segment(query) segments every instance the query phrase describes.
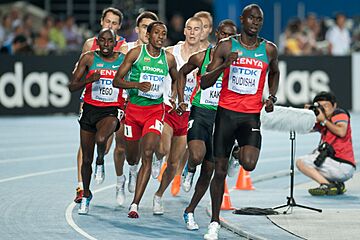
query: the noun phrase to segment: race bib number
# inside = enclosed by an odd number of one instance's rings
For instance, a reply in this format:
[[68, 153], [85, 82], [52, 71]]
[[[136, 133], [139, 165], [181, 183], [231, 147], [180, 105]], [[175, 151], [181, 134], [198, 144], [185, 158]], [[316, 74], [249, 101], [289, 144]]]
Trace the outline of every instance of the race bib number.
[[103, 102], [117, 102], [119, 93], [119, 89], [117, 88], [113, 88], [113, 80], [108, 78], [102, 78], [92, 83], [92, 92], [91, 96], [93, 100], [95, 100]]
[[140, 76], [140, 83], [143, 82], [150, 82], [151, 84], [151, 86], [150, 91], [146, 92], [138, 91], [138, 96], [147, 97], [145, 98], [154, 99], [158, 99], [161, 97], [162, 97], [164, 90], [164, 82], [165, 76], [161, 75], [152, 74], [146, 73], [141, 73]]
[[261, 69], [257, 69], [245, 67], [235, 66], [231, 65], [230, 68], [229, 78], [228, 85], [228, 89], [234, 92], [241, 94], [256, 94], [258, 87], [261, 73]]
[[128, 125], [124, 124], [124, 136], [129, 137], [127, 138], [132, 138], [133, 136], [132, 131], [132, 127]]
[[149, 129], [154, 129], [160, 132], [161, 133], [162, 133], [163, 127], [163, 123], [160, 121], [156, 119], [155, 122], [155, 124], [150, 126]]
[[200, 103], [201, 104], [216, 106], [218, 105], [219, 98], [222, 85], [222, 83], [221, 81], [217, 81], [214, 85], [204, 90], [201, 90]]
[[192, 94], [196, 86], [196, 71], [194, 71], [190, 73], [185, 77], [187, 77], [186, 86], [185, 84], [184, 98], [184, 102], [188, 104], [187, 111], [190, 111], [191, 105], [190, 101], [191, 99]]

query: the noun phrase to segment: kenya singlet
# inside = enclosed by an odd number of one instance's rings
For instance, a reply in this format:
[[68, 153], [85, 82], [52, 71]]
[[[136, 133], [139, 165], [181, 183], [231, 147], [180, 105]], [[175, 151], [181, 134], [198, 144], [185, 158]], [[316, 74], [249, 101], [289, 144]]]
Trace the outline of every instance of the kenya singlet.
[[102, 107], [113, 106], [117, 106], [122, 108], [124, 103], [124, 99], [122, 96], [123, 89], [113, 88], [113, 80], [118, 69], [120, 65], [124, 59], [124, 55], [119, 53], [119, 57], [115, 61], [111, 62], [104, 61], [98, 54], [97, 52], [94, 52], [94, 57], [93, 64], [90, 66], [89, 71], [86, 77], [87, 78], [95, 72], [100, 72], [100, 80], [87, 84], [85, 89], [84, 102], [96, 106]]
[[266, 41], [263, 39], [259, 39], [260, 43], [256, 49], [250, 50], [247, 49], [242, 46], [237, 39], [241, 35], [237, 35], [229, 38], [232, 44], [231, 52], [238, 52], [238, 59], [230, 65], [230, 67], [225, 69], [223, 79], [223, 87], [220, 93], [219, 105], [223, 108], [237, 112], [248, 113], [260, 113], [262, 106], [262, 97], [265, 81], [269, 61], [266, 52]]
[[141, 46], [141, 51], [138, 58], [133, 64], [130, 71], [129, 77], [129, 81], [136, 82], [151, 82], [151, 89], [147, 92], [143, 92], [137, 89], [131, 89], [128, 91], [130, 98], [130, 102], [137, 105], [146, 106], [163, 103], [164, 83], [169, 72], [168, 65], [166, 58], [166, 54], [164, 49], [160, 49], [160, 55], [156, 57], [151, 56], [147, 51], [145, 44]]
[[211, 49], [210, 47], [206, 49], [204, 60], [202, 65], [200, 71], [197, 76], [197, 85], [191, 100], [191, 104], [198, 107], [205, 108], [210, 110], [214, 110], [216, 111], [217, 109], [219, 98], [220, 93], [222, 85], [222, 80], [223, 74], [221, 74], [217, 80], [214, 85], [204, 90], [203, 91], [200, 87], [200, 83], [201, 75], [203, 75], [206, 71], [207, 65], [209, 64], [210, 60], [210, 55], [212, 47]]

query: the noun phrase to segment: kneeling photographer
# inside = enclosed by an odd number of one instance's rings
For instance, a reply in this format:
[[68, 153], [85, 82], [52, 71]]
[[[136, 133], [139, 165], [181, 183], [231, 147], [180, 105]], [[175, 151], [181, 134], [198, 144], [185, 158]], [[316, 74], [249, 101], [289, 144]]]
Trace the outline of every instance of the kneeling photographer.
[[313, 153], [299, 158], [296, 162], [296, 166], [302, 173], [316, 181], [321, 186], [307, 190], [312, 195], [333, 195], [342, 194], [346, 191], [344, 182], [348, 180], [352, 177], [355, 170], [356, 164], [353, 151], [350, 120], [350, 116], [348, 112], [342, 109], [337, 107], [336, 96], [329, 92], [319, 92], [313, 100], [313, 105], [307, 105], [304, 107], [313, 110], [316, 115], [317, 123], [314, 128], [315, 131], [319, 131], [321, 135], [321, 140], [319, 145]]

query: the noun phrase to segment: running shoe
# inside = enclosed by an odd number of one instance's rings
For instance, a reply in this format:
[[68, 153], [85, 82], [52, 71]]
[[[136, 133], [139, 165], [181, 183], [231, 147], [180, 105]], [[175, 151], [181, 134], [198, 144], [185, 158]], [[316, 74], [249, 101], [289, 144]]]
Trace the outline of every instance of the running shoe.
[[126, 198], [125, 193], [125, 183], [126, 179], [124, 175], [124, 181], [119, 184], [116, 185], [116, 201], [121, 207], [124, 203]]
[[217, 240], [218, 238], [218, 234], [221, 227], [219, 223], [215, 221], [214, 221], [210, 223], [208, 227], [208, 232], [204, 235], [204, 239], [209, 240]]
[[311, 195], [316, 196], [333, 195], [337, 195], [338, 193], [338, 189], [336, 185], [332, 183], [328, 184], [324, 184], [324, 183], [319, 186], [320, 187], [309, 189], [308, 191]]
[[130, 170], [129, 173], [128, 191], [131, 193], [134, 193], [135, 191], [136, 185], [136, 181], [138, 172], [136, 171], [134, 171]]
[[82, 189], [79, 187], [77, 187], [76, 190], [76, 196], [74, 200], [75, 203], [81, 203], [83, 195], [83, 189]]
[[173, 196], [177, 196], [179, 194], [180, 190], [181, 180], [181, 176], [179, 175], [175, 175], [175, 176], [173, 180], [171, 189], [171, 193]]
[[86, 198], [87, 197], [82, 197], [82, 198], [79, 209], [78, 210], [78, 214], [80, 215], [84, 215], [88, 214], [89, 210], [89, 208], [90, 202], [92, 198], [92, 194], [90, 191], [90, 196]]
[[239, 149], [238, 145], [236, 143], [232, 148], [229, 158], [228, 165], [228, 169], [227, 174], [230, 178], [231, 177], [235, 176], [238, 171], [239, 165], [240, 167], [239, 161], [236, 157], [235, 154]]
[[189, 192], [192, 186], [193, 180], [195, 173], [196, 172], [189, 172], [188, 170], [188, 166], [186, 163], [186, 165], [183, 172], [182, 177], [182, 187], [185, 192]]
[[105, 176], [105, 169], [104, 164], [100, 165], [95, 164], [97, 165], [95, 165], [95, 170], [94, 179], [96, 184], [102, 184], [104, 182]]
[[163, 205], [162, 198], [156, 195], [154, 195], [153, 202], [153, 214], [156, 215], [163, 215], [164, 213], [164, 209]]
[[333, 184], [335, 184], [338, 190], [338, 194], [341, 195], [339, 194], [344, 194], [347, 190], [345, 187], [345, 186], [344, 182], [336, 182]]
[[134, 203], [133, 202], [130, 206], [128, 214], [128, 218], [139, 218], [138, 209], [138, 205]]
[[183, 217], [186, 224], [186, 228], [191, 231], [196, 230], [200, 229], [199, 228], [198, 224], [195, 221], [194, 217], [194, 213], [190, 213], [184, 212]]
[[162, 159], [159, 160], [156, 156], [156, 155], [154, 152], [152, 159], [152, 163], [151, 174], [154, 179], [155, 179], [159, 176], [162, 164]]

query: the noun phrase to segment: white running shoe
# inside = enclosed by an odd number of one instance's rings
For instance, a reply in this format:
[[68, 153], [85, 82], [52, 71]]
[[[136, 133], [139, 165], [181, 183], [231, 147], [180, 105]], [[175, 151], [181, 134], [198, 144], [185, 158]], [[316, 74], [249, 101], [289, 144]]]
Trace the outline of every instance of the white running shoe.
[[125, 184], [126, 178], [127, 177], [123, 176], [123, 181], [117, 184], [116, 185], [116, 201], [121, 207], [124, 203], [126, 198], [125, 193]]
[[100, 165], [97, 165], [96, 163], [95, 170], [94, 179], [96, 184], [102, 184], [104, 182], [105, 176], [105, 169], [104, 164]]
[[237, 159], [233, 156], [233, 152], [236, 150], [238, 150], [238, 146], [236, 143], [232, 148], [229, 158], [228, 167], [227, 175], [230, 177], [231, 177], [235, 176], [238, 171], [239, 165], [240, 167], [239, 160]]
[[163, 205], [162, 198], [156, 195], [154, 195], [153, 202], [153, 214], [156, 215], [162, 215], [164, 214], [164, 210]]
[[182, 177], [183, 175], [182, 187], [185, 192], [189, 192], [192, 186], [193, 180], [195, 173], [191, 172], [188, 171], [188, 166], [186, 165], [183, 172]]
[[138, 205], [134, 203], [133, 202], [130, 206], [128, 214], [128, 218], [139, 218], [138, 209]]
[[137, 174], [138, 174], [137, 170], [134, 171], [130, 169], [129, 171], [129, 175], [128, 190], [130, 193], [134, 193], [135, 192], [136, 184]]
[[90, 202], [92, 198], [92, 194], [90, 192], [90, 196], [86, 198], [87, 197], [82, 197], [82, 199], [78, 210], [78, 214], [80, 215], [84, 215], [88, 214], [89, 210], [89, 208]]
[[221, 227], [219, 223], [214, 221], [210, 223], [208, 227], [208, 232], [204, 235], [204, 239], [207, 240], [218, 240], [218, 234]]
[[198, 224], [195, 222], [194, 215], [195, 214], [191, 213], [184, 212], [183, 217], [186, 224], [187, 229], [191, 231], [196, 230], [200, 229], [199, 228]]
[[151, 174], [154, 179], [155, 179], [159, 176], [161, 169], [162, 163], [162, 159], [159, 160], [156, 156], [155, 152], [153, 155], [152, 162]]

